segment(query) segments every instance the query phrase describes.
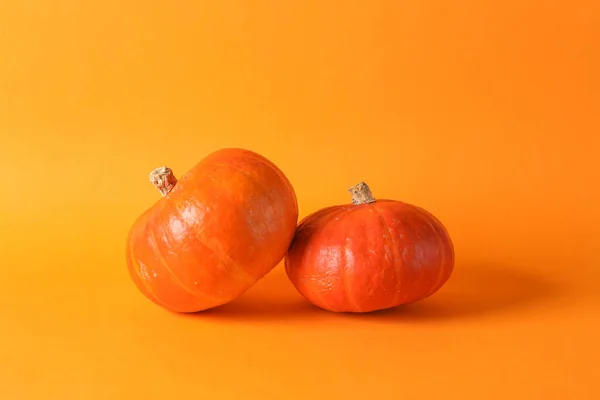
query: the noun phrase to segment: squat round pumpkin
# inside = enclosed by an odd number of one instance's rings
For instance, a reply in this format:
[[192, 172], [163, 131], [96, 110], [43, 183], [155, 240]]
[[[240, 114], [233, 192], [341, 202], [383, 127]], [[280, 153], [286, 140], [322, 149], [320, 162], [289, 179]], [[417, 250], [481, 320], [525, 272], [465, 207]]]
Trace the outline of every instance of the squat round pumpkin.
[[261, 155], [242, 149], [223, 149], [210, 154], [177, 181], [169, 167], [156, 168], [149, 176], [163, 197], [137, 219], [130, 230], [127, 241], [127, 264], [130, 275], [139, 290], [154, 303], [175, 312], [194, 312], [208, 309], [230, 302], [238, 297], [274, 268], [284, 257], [293, 237], [298, 219], [298, 205], [293, 187], [279, 168]]
[[439, 220], [422, 208], [399, 201], [374, 199], [368, 186], [363, 182], [348, 189], [352, 195], [352, 204], [335, 206], [322, 209], [306, 217], [300, 223], [285, 260], [285, 267], [287, 275], [300, 294], [313, 304], [327, 310], [337, 312], [368, 312], [386, 309], [421, 300], [435, 293], [447, 282], [454, 268], [454, 250], [452, 242], [446, 230]]

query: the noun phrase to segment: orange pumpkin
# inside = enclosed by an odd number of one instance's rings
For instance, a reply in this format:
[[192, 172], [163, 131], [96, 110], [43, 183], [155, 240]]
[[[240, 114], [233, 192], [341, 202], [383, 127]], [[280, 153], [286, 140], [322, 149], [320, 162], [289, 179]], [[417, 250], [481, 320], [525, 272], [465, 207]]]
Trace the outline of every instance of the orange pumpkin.
[[298, 219], [298, 206], [294, 189], [282, 171], [263, 156], [244, 149], [223, 149], [210, 154], [177, 181], [169, 167], [158, 168], [150, 174], [151, 181], [164, 196], [138, 218], [130, 229], [127, 241], [127, 264], [131, 278], [142, 293], [153, 302], [167, 309], [178, 312], [197, 312], [227, 303], [238, 297], [270, 271], [283, 259], [292, 240]]
[[327, 310], [337, 312], [367, 312], [386, 309], [424, 299], [439, 290], [450, 277], [454, 267], [454, 248], [447, 231], [438, 219], [424, 209], [403, 202], [391, 200], [375, 200], [367, 184], [361, 183], [349, 189], [353, 197], [353, 203], [325, 208], [306, 217], [300, 223], [285, 260], [285, 267], [287, 275], [300, 294], [313, 304]]

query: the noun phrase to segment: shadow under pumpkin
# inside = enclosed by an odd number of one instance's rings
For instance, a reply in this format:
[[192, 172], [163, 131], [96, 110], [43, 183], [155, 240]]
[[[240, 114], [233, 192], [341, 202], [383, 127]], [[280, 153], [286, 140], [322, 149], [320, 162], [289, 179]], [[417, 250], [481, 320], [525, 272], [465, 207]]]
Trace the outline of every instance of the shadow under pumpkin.
[[392, 309], [363, 314], [334, 314], [311, 305], [297, 292], [288, 279], [281, 264], [238, 299], [228, 304], [209, 310], [189, 315], [198, 318], [221, 318], [247, 320], [276, 319], [281, 320], [323, 315], [362, 318], [386, 319], [402, 321], [415, 320], [431, 320], [447, 318], [465, 318], [497, 313], [544, 302], [560, 296], [563, 292], [563, 288], [555, 282], [551, 282], [538, 275], [525, 273], [513, 267], [468, 264], [456, 266], [453, 275], [442, 289], [430, 297], [421, 301]]

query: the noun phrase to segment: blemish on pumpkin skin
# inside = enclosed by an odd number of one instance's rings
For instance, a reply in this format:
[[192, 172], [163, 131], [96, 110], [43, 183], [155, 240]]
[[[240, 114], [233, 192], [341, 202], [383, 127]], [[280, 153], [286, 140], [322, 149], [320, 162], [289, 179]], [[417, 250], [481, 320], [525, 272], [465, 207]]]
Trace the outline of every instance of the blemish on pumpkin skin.
[[176, 216], [172, 216], [169, 220], [169, 228], [176, 241], [182, 241], [186, 236], [184, 225], [180, 219]]
[[141, 277], [145, 280], [149, 280], [150, 279], [150, 275], [148, 273], [147, 266], [140, 261], [138, 261], [140, 273]]
[[157, 272], [154, 270], [149, 271], [148, 267], [145, 264], [138, 260], [137, 262], [139, 266], [139, 274], [141, 278], [147, 281], [150, 281], [152, 277], [153, 278], [157, 278], [158, 276]]
[[147, 276], [147, 269], [145, 265], [140, 261], [135, 259], [136, 258], [131, 258], [131, 260], [134, 264], [137, 264], [138, 268], [133, 267], [140, 282], [146, 291], [146, 296], [152, 299], [158, 304], [166, 308], [169, 308], [167, 304], [162, 301], [154, 292], [144, 277], [141, 271], [143, 266]]
[[199, 225], [203, 222], [205, 214], [210, 209], [207, 207], [201, 207], [198, 203], [194, 204], [190, 201], [186, 201], [185, 206], [179, 209], [178, 210], [182, 220], [188, 227], [191, 226]]

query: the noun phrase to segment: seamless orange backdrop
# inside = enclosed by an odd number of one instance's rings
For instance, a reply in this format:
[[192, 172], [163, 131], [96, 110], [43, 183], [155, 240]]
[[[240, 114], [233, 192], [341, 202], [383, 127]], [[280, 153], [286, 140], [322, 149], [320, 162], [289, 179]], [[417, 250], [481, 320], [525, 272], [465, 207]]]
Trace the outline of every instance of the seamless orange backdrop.
[[[149, 1], [3, 0], [0, 11], [0, 399], [165, 399], [173, 397], [217, 399], [578, 399], [600, 399], [599, 337], [600, 221], [600, 139], [600, 3], [596, 1], [306, 1]], [[333, 315], [307, 306], [278, 267], [240, 300], [219, 310], [192, 316], [173, 315], [156, 307], [139, 294], [127, 276], [123, 243], [132, 220], [160, 196], [146, 179], [151, 169], [167, 163], [179, 176], [211, 151], [229, 146], [249, 148], [270, 158], [287, 174], [297, 191], [301, 216], [326, 206], [350, 201], [345, 188], [362, 180], [368, 182], [376, 197], [398, 199], [425, 207], [443, 221], [454, 239], [458, 259], [454, 276], [437, 295], [421, 303], [391, 312], [365, 316]]]

